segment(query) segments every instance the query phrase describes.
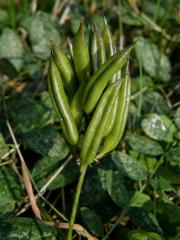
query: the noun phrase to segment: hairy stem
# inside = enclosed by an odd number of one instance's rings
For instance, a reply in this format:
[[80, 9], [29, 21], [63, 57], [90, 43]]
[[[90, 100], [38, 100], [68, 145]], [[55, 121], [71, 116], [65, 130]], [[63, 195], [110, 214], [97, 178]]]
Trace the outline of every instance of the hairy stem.
[[76, 215], [79, 199], [82, 187], [82, 186], [86, 172], [86, 169], [82, 171], [81, 170], [80, 174], [77, 187], [74, 199], [74, 201], [73, 205], [70, 219], [68, 232], [67, 239], [68, 240], [72, 240], [72, 235], [73, 227]]

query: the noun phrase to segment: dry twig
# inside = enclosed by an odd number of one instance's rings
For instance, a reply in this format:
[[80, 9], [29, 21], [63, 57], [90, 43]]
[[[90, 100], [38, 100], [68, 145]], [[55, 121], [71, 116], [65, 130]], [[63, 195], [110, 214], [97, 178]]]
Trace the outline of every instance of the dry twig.
[[31, 207], [35, 215], [38, 219], [41, 219], [41, 216], [40, 211], [38, 207], [35, 199], [31, 182], [28, 174], [28, 170], [23, 157], [20, 150], [15, 136], [11, 126], [8, 120], [7, 119], [6, 123], [11, 136], [16, 149], [21, 162], [21, 167], [22, 171], [23, 179], [25, 186], [30, 202]]
[[[62, 171], [65, 167], [71, 160], [73, 156], [71, 154], [66, 160], [57, 170], [49, 179], [48, 181], [40, 190], [35, 196], [36, 201], [38, 198], [43, 196], [46, 191], [48, 187], [54, 180]], [[18, 216], [25, 212], [29, 207], [30, 205], [30, 203], [27, 203], [16, 215]]]

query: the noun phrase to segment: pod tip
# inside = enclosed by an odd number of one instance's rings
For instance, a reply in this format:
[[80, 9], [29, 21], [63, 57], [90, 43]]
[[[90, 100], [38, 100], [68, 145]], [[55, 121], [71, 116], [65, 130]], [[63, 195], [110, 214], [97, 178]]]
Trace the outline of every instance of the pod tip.
[[83, 32], [84, 28], [84, 26], [82, 21], [81, 19], [79, 30], [81, 32]]
[[67, 37], [67, 40], [69, 48], [73, 47], [72, 46], [72, 43], [69, 37]]
[[97, 32], [98, 30], [97, 26], [96, 25], [92, 20], [91, 22], [91, 28], [93, 32]]
[[126, 66], [126, 74], [129, 74], [129, 61], [128, 59]]
[[105, 24], [103, 25], [108, 26], [107, 20], [105, 16], [103, 17], [104, 23]]
[[84, 30], [83, 21], [84, 20], [80, 19], [80, 24], [75, 36], [79, 34], [79, 33], [82, 34], [83, 34]]

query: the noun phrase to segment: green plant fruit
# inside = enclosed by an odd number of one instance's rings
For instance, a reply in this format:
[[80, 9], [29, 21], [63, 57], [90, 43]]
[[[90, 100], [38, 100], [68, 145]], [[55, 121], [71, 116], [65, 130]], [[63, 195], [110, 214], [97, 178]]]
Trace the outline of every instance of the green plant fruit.
[[54, 98], [58, 111], [60, 114], [62, 118], [70, 144], [74, 145], [78, 143], [79, 137], [79, 136], [75, 121], [72, 115], [69, 104], [63, 85], [62, 79], [59, 71], [53, 59], [52, 58], [49, 68], [49, 78], [52, 85], [52, 90]]
[[90, 72], [90, 64], [89, 49], [85, 36], [83, 23], [82, 25], [81, 23], [79, 29], [74, 38], [73, 43], [73, 50], [74, 64], [75, 68], [78, 78], [79, 82], [86, 81], [89, 76]]
[[93, 111], [101, 96], [105, 88], [110, 80], [126, 63], [128, 59], [131, 49], [132, 51], [132, 46], [129, 46], [116, 54], [107, 60], [105, 64], [101, 65], [101, 66], [97, 72], [90, 78], [87, 84], [83, 98], [83, 106], [84, 110], [87, 114], [92, 112]]

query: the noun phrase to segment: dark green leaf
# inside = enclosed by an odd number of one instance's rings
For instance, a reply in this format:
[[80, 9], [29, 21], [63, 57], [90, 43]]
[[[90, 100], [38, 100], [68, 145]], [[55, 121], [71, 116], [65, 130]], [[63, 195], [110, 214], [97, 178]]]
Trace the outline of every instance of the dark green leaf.
[[[94, 211], [100, 216], [103, 221], [104, 222], [109, 221], [109, 219], [115, 215], [117, 211], [117, 205], [113, 204], [113, 202], [107, 192], [106, 179], [107, 171], [113, 168], [113, 165], [111, 160], [105, 159], [106, 160], [99, 162], [101, 163], [97, 165], [88, 169], [83, 186], [80, 199], [80, 205], [81, 207], [86, 206], [87, 202], [88, 203], [88, 207]], [[94, 196], [92, 197], [89, 196]]]
[[1, 60], [0, 58], [1, 73], [6, 75], [10, 77], [11, 78], [15, 78], [13, 77], [17, 76], [17, 71], [15, 67], [10, 60], [6, 58], [2, 58]]
[[[15, 210], [16, 204], [21, 198], [22, 196], [22, 187], [19, 181], [18, 177], [14, 172], [11, 167], [7, 166], [2, 167], [1, 165], [0, 170], [0, 219], [11, 213]], [[1, 235], [1, 230], [0, 233]]]
[[40, 101], [38, 103], [42, 105], [43, 106], [45, 111], [44, 110], [43, 116], [42, 116], [45, 122], [47, 121], [49, 123], [54, 123], [54, 121], [58, 121], [59, 123], [59, 120], [54, 110], [53, 109], [49, 94], [47, 91], [45, 91], [41, 93], [40, 97]]
[[107, 180], [106, 178], [107, 185], [107, 189], [109, 194], [114, 202], [119, 206], [124, 207], [128, 205], [129, 201], [129, 195], [128, 191], [122, 181], [122, 179], [119, 173], [114, 171], [110, 170], [107, 172]]
[[115, 164], [118, 168], [120, 172], [120, 175], [125, 174], [123, 175], [127, 175], [130, 178], [134, 180], [145, 180], [147, 176], [147, 174], [145, 170], [135, 159], [128, 155], [124, 153], [118, 152], [117, 151], [112, 153], [112, 159]]
[[31, 150], [42, 155], [43, 156], [47, 156], [51, 158], [55, 161], [59, 161], [63, 159], [68, 155], [69, 151], [69, 149], [65, 141], [65, 140], [61, 134], [56, 128], [52, 126], [53, 127], [47, 127], [40, 129], [36, 129], [28, 133], [24, 136], [24, 141]]
[[78, 15], [77, 17], [75, 16], [71, 18], [70, 23], [71, 30], [73, 33], [74, 34], [78, 31], [80, 24], [80, 20]]
[[129, 205], [129, 206], [134, 207], [143, 207], [143, 206], [146, 202], [150, 201], [150, 199], [149, 195], [139, 192], [135, 192], [131, 198]]
[[53, 117], [49, 114], [52, 114], [52, 108], [46, 107], [46, 106], [42, 100], [40, 101], [36, 101], [31, 97], [18, 97], [20, 98], [15, 98], [7, 102], [8, 115], [10, 119], [10, 121], [16, 132], [20, 135], [31, 131], [36, 128], [40, 128], [48, 124], [48, 122]]
[[64, 235], [60, 229], [55, 227], [49, 226], [40, 221], [28, 218], [16, 218], [8, 220], [7, 220], [0, 223], [0, 239], [3, 240], [20, 240], [18, 239], [25, 240], [40, 240], [44, 239], [49, 240], [54, 240], [58, 239], [61, 240], [65, 240], [65, 236]]
[[137, 57], [141, 62], [144, 69], [150, 76], [160, 80], [164, 82], [170, 80], [170, 76], [171, 66], [170, 62], [168, 58], [164, 53], [160, 52], [158, 46], [153, 43], [150, 39], [142, 39], [141, 41], [137, 41], [135, 47]]
[[158, 160], [154, 157], [145, 156], [144, 154], [139, 154], [138, 152], [131, 150], [130, 149], [129, 153], [133, 158], [138, 159], [138, 161], [141, 165], [142, 166], [145, 168], [148, 173], [149, 174], [153, 172], [158, 162]]
[[159, 192], [160, 191], [174, 191], [175, 193], [175, 190], [169, 182], [170, 181], [168, 181], [162, 177], [157, 178], [151, 179], [151, 184], [155, 191]]
[[176, 147], [178, 148], [171, 148], [167, 151], [165, 157], [166, 155], [166, 158], [169, 162], [170, 164], [175, 165], [179, 167], [180, 167], [180, 147]]
[[165, 235], [169, 237], [168, 239], [179, 239], [180, 229], [179, 230], [180, 222], [180, 210], [177, 205], [176, 207], [175, 205], [162, 202], [158, 203], [157, 202], [156, 210], [156, 214], [158, 221], [160, 225], [163, 230], [164, 234]]
[[101, 220], [99, 216], [94, 212], [90, 209], [86, 207], [81, 207], [80, 211], [81, 215], [82, 218], [84, 222], [90, 230], [92, 232], [97, 235], [102, 236], [103, 234], [103, 225]]
[[180, 107], [178, 107], [175, 114], [175, 121], [177, 128], [180, 128]]
[[[135, 93], [140, 90], [140, 84], [141, 86], [141, 88], [145, 88], [146, 86], [146, 88], [151, 87], [153, 86], [153, 82], [151, 78], [147, 75], [142, 75], [142, 77], [139, 76], [134, 79], [132, 79], [131, 92], [134, 93]], [[140, 83], [141, 81], [141, 84]], [[146, 92], [147, 94], [147, 91]], [[144, 101], [144, 98], [143, 99]]]
[[9, 28], [4, 28], [4, 29], [0, 38], [0, 59], [3, 58], [7, 58], [13, 65], [16, 69], [16, 70], [20, 70], [21, 69], [23, 65], [23, 61], [24, 49], [23, 45], [19, 37], [16, 32]]
[[[77, 165], [75, 163], [71, 162], [63, 169], [63, 170], [54, 180], [49, 186], [48, 189], [51, 190], [55, 190], [55, 189], [63, 187], [73, 182], [78, 179], [79, 173], [79, 169]], [[52, 175], [54, 174], [52, 173], [51, 173]]]
[[147, 118], [143, 119], [143, 120], [141, 124], [144, 131], [150, 138], [157, 140], [162, 140], [167, 142], [171, 142], [176, 131], [176, 129], [174, 125], [170, 119], [164, 115], [159, 115], [155, 113], [154, 113], [147, 115]]
[[177, 131], [175, 135], [175, 136], [179, 141], [180, 139], [180, 131]]
[[143, 101], [142, 102], [142, 112], [145, 113], [155, 112], [161, 114], [169, 114], [170, 110], [167, 104], [167, 103], [164, 98], [160, 93], [153, 91], [147, 91], [143, 93], [142, 96]]
[[92, 16], [92, 19], [96, 26], [101, 30], [103, 29], [104, 25], [103, 18], [100, 16], [96, 14]]
[[55, 28], [52, 23], [50, 14], [46, 13], [42, 11], [38, 11], [34, 16], [28, 18], [23, 24], [28, 29], [30, 37], [30, 40], [32, 44], [33, 51], [38, 54], [38, 57], [43, 59], [47, 59], [50, 55], [50, 50], [51, 42], [55, 43], [55, 44], [59, 45], [60, 41], [60, 37], [58, 32]]
[[144, 25], [144, 22], [141, 17], [137, 15], [134, 11], [129, 10], [129, 11], [126, 12], [122, 18], [124, 24], [132, 26], [140, 26]]
[[167, 219], [172, 223], [179, 223], [180, 225], [180, 211], [179, 207], [171, 204], [166, 203], [162, 203], [162, 202], [157, 205], [157, 212], [159, 215], [163, 215], [165, 220], [165, 218], [169, 218]]
[[172, 184], [180, 184], [180, 172], [179, 168], [175, 167], [176, 168], [170, 168], [170, 167], [166, 165], [167, 166], [162, 166], [160, 169], [159, 167], [158, 174], [164, 178]]
[[6, 25], [7, 24], [9, 19], [8, 14], [4, 9], [0, 9], [0, 27]]
[[161, 145], [158, 142], [151, 140], [148, 138], [144, 136], [133, 134], [127, 138], [128, 143], [131, 147], [131, 148], [140, 153], [142, 153], [146, 155], [155, 156], [162, 154], [163, 152]]
[[162, 239], [164, 238], [159, 235], [155, 233], [151, 232], [135, 231], [131, 232], [130, 232], [128, 236], [128, 240], [164, 240]]
[[162, 232], [162, 230], [160, 228], [154, 215], [149, 212], [144, 208], [136, 207], [132, 207], [129, 209], [129, 213], [131, 221], [142, 230], [151, 231], [156, 232], [161, 234]]

